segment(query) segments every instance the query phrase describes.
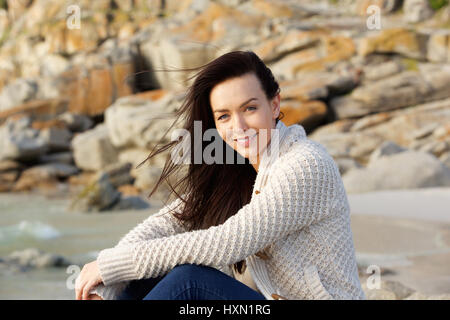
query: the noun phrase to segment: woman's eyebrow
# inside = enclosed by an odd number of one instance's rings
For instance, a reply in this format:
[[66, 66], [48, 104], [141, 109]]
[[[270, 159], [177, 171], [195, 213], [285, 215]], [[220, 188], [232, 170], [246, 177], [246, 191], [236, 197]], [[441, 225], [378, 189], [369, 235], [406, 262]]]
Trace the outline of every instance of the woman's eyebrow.
[[[239, 108], [243, 107], [244, 106], [250, 102], [250, 101], [254, 100], [258, 100], [258, 99], [254, 97], [252, 98], [251, 98], [240, 105]], [[229, 111], [228, 109], [218, 109], [220, 110], [215, 110], [214, 113], [220, 112]]]

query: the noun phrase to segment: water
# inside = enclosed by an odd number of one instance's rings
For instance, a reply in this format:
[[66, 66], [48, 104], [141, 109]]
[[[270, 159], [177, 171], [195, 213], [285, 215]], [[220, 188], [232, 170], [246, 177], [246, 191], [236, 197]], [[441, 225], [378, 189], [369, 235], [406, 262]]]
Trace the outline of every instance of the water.
[[[46, 252], [62, 255], [75, 264], [81, 267], [86, 263], [94, 260], [100, 250], [112, 247], [131, 229], [150, 215], [158, 211], [162, 203], [157, 202], [151, 202], [152, 206], [149, 210], [135, 210], [97, 213], [91, 214], [65, 211], [70, 200], [66, 199], [48, 199], [43, 196], [36, 195], [0, 193], [0, 257], [5, 256], [16, 250], [23, 250], [27, 248], [36, 248]], [[74, 299], [74, 291], [66, 288], [66, 281], [72, 274], [66, 272], [66, 268], [46, 268], [17, 273], [0, 274], [0, 299]]]

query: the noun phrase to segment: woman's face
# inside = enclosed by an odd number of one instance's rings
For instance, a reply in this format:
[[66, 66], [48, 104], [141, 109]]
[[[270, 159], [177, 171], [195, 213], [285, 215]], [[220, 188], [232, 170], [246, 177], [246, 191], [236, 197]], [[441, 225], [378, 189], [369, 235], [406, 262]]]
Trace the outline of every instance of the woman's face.
[[[240, 77], [229, 79], [213, 87], [210, 94], [210, 102], [216, 127], [221, 138], [242, 156], [246, 158], [250, 158], [252, 165], [254, 160], [259, 163], [259, 156], [266, 147], [270, 141], [271, 133], [271, 129], [275, 128], [276, 118], [278, 117], [280, 109], [280, 97], [278, 93], [271, 101], [268, 101], [257, 77], [253, 73], [249, 73]], [[237, 140], [237, 138], [250, 137], [249, 139]]]

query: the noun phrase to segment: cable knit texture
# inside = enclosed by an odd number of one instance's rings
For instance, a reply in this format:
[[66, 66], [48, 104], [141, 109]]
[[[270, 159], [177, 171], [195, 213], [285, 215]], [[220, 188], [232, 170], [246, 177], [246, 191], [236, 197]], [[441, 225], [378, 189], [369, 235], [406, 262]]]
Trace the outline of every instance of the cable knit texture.
[[[212, 266], [233, 277], [231, 265], [245, 258], [253, 279], [261, 292], [269, 300], [274, 293], [288, 299], [365, 299], [359, 280], [351, 229], [348, 200], [337, 165], [322, 145], [307, 138], [303, 127], [297, 124], [288, 127], [281, 121], [277, 122], [279, 144], [271, 142], [262, 158], [254, 186], [251, 201], [221, 225], [202, 230], [186, 232], [178, 220], [169, 212], [169, 208], [176, 208], [181, 202], [177, 199], [141, 223], [123, 237], [115, 247], [103, 250], [99, 254], [97, 260], [103, 282], [92, 291], [107, 299], [115, 299], [130, 280], [161, 276], [168, 272], [177, 265], [187, 263]], [[263, 260], [254, 254], [264, 249], [270, 258]]]

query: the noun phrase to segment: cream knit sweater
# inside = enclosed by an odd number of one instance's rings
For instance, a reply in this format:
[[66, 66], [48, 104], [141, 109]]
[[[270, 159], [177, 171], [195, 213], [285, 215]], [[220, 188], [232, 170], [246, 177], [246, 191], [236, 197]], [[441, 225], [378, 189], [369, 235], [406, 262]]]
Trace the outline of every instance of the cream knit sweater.
[[[217, 268], [234, 278], [231, 266], [244, 258], [253, 280], [261, 293], [270, 301], [275, 293], [288, 299], [365, 299], [358, 276], [352, 232], [350, 226], [349, 204], [337, 165], [322, 145], [307, 138], [302, 125], [287, 126], [281, 121], [277, 122], [279, 144], [271, 142], [261, 160], [253, 189], [252, 200], [222, 224], [205, 229], [187, 232], [169, 211], [183, 204], [178, 198], [138, 225], [122, 238], [115, 247], [102, 250], [97, 257], [100, 272], [103, 282], [91, 291], [106, 299], [115, 299], [130, 280], [161, 276], [168, 272], [177, 265], [186, 263], [206, 265]], [[254, 255], [263, 249], [270, 258], [264, 260]]]

